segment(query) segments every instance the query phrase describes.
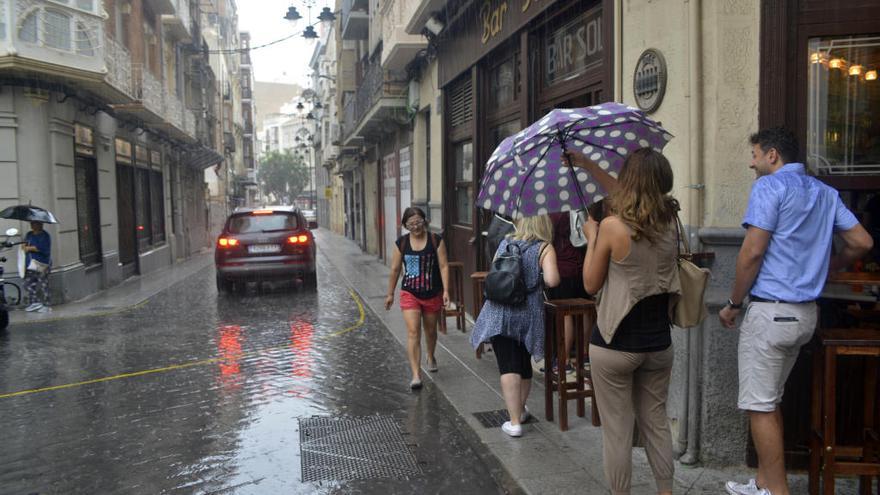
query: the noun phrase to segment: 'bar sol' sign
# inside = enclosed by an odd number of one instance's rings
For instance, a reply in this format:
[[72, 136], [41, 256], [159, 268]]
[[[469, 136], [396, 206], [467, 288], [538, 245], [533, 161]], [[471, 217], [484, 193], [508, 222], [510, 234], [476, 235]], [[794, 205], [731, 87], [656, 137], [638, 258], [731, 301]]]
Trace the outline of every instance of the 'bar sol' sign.
[[600, 6], [584, 14], [573, 21], [552, 32], [546, 42], [546, 85], [550, 85], [579, 76], [589, 69], [601, 65], [603, 60], [602, 10]]

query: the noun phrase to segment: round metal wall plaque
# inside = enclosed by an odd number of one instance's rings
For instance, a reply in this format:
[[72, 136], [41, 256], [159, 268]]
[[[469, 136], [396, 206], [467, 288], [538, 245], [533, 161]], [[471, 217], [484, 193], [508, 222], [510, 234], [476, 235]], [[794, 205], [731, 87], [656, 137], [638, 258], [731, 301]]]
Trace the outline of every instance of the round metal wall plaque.
[[638, 107], [645, 112], [650, 113], [658, 109], [664, 97], [667, 77], [667, 69], [665, 60], [660, 52], [654, 49], [647, 49], [641, 54], [636, 65], [633, 78], [633, 92]]

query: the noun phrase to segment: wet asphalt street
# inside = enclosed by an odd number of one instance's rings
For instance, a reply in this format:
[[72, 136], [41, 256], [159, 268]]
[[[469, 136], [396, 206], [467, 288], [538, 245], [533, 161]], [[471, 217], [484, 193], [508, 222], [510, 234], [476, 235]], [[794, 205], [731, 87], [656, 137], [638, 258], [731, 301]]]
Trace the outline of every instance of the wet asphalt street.
[[470, 439], [467, 427], [429, 380], [421, 392], [411, 393], [404, 351], [373, 314], [362, 306], [332, 265], [319, 255], [319, 291], [294, 287], [250, 288], [243, 294], [217, 296], [212, 267], [204, 270], [133, 309], [107, 315], [15, 326], [0, 335], [0, 494], [86, 493], [91, 494], [217, 493], [255, 494], [300, 493], [502, 493], [495, 479], [503, 480], [486, 451]]

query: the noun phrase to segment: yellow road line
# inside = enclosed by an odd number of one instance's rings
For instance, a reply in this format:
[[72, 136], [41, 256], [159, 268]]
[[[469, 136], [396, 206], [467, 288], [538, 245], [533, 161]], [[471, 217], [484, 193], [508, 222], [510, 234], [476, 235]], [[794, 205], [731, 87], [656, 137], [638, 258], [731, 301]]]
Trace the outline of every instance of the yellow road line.
[[365, 320], [365, 312], [364, 307], [360, 299], [352, 289], [348, 289], [352, 298], [356, 303], [358, 307], [359, 313], [359, 318], [357, 323], [341, 331], [334, 333], [330, 334], [329, 336], [333, 337], [345, 334], [357, 329], [361, 327]]
[[[71, 388], [98, 383], [159, 373], [216, 363], [225, 360], [218, 357], [163, 367], [100, 378], [61, 385], [26, 390], [4, 394], [0, 394], [1, 399]], [[365, 319], [365, 310], [362, 302], [355, 292], [349, 288], [350, 296], [358, 306], [359, 318], [356, 323], [338, 332], [320, 336], [317, 338], [327, 338], [339, 336], [353, 331], [363, 326]], [[243, 353], [236, 358], [242, 360], [264, 353], [289, 347], [290, 344], [285, 344]]]

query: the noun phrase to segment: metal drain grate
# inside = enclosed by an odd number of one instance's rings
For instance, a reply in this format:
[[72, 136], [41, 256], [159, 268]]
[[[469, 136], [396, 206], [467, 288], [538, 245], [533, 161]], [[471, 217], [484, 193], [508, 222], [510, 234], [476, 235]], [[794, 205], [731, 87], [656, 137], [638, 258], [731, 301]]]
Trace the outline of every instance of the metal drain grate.
[[323, 417], [303, 418], [299, 420], [302, 475], [303, 482], [331, 480], [355, 480], [385, 478], [404, 478], [421, 475], [422, 471], [415, 457], [405, 442], [397, 423], [389, 416], [371, 416], [358, 418], [341, 418]]
[[[476, 418], [484, 427], [489, 428], [501, 427], [504, 422], [509, 421], [509, 415], [506, 409], [501, 409], [492, 411], [473, 413]], [[536, 423], [538, 421], [531, 413], [529, 418], [524, 424]]]

